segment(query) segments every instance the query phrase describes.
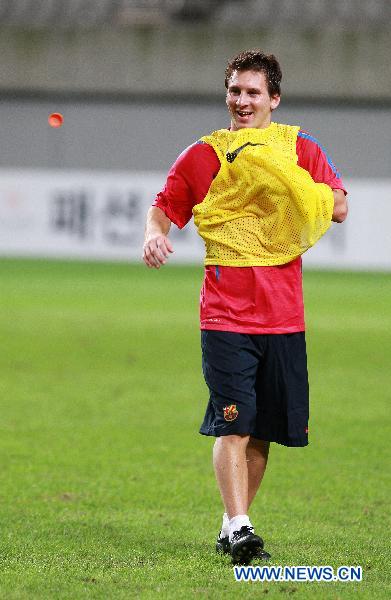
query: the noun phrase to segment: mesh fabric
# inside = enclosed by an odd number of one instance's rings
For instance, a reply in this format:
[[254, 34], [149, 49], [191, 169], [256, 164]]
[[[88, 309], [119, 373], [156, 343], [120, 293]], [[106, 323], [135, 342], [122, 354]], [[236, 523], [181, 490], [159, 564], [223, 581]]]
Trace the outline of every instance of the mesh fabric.
[[204, 240], [206, 248], [205, 265], [216, 264], [230, 266], [269, 266], [287, 263], [302, 254], [317, 242], [330, 226], [334, 203], [332, 190], [326, 184], [314, 182], [309, 173], [297, 165], [296, 140], [299, 127], [272, 123], [269, 127], [262, 129], [245, 128], [238, 131], [219, 130], [200, 139], [213, 147], [221, 163], [220, 169], [204, 200], [193, 208], [194, 220], [200, 235]]

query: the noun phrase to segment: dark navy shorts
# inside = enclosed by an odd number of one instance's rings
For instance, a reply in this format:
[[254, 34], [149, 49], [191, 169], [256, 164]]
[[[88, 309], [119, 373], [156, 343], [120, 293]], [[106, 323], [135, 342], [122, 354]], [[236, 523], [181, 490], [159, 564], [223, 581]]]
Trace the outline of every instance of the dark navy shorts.
[[307, 446], [308, 441], [309, 397], [305, 333], [255, 335], [209, 330], [202, 330], [201, 337], [204, 378], [211, 393], [203, 423], [200, 429], [201, 434], [218, 437], [226, 435], [237, 434], [249, 435], [257, 439], [274, 442], [287, 446]]

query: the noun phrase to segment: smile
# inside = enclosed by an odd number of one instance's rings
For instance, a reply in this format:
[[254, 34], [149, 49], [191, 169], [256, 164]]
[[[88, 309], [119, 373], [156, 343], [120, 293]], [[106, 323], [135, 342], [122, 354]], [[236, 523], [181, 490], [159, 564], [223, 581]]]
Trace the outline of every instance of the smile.
[[252, 114], [252, 112], [241, 111], [237, 111], [237, 114], [242, 117], [243, 116], [248, 116]]

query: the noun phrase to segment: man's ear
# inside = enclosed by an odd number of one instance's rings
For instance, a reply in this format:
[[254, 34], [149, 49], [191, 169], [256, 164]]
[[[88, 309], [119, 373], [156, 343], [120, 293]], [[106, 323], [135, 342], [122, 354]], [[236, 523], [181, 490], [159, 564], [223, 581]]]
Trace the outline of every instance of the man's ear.
[[277, 108], [279, 106], [281, 98], [279, 95], [275, 95], [271, 97], [271, 109], [273, 110]]

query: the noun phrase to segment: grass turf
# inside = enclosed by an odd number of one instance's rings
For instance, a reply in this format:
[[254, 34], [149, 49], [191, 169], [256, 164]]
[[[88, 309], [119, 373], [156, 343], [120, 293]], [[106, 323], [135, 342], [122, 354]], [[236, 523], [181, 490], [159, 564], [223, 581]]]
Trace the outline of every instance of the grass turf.
[[391, 276], [386, 274], [305, 272], [307, 335], [311, 391], [310, 447], [290, 450], [273, 444], [267, 475], [250, 513], [277, 565], [363, 565], [362, 583], [235, 583], [229, 560], [214, 554], [214, 541], [220, 525], [221, 505], [214, 480], [210, 457], [212, 441], [197, 434], [208, 394], [201, 376], [197, 302], [203, 269], [192, 267], [167, 267], [158, 272], [137, 265], [1, 260], [0, 333], [2, 340], [0, 390], [1, 411], [0, 540], [0, 597], [5, 599], [172, 598], [280, 597], [345, 599], [390, 597], [387, 534], [389, 443], [386, 419], [389, 404], [390, 310]]

